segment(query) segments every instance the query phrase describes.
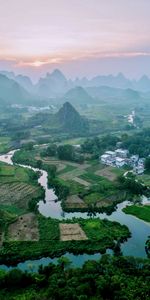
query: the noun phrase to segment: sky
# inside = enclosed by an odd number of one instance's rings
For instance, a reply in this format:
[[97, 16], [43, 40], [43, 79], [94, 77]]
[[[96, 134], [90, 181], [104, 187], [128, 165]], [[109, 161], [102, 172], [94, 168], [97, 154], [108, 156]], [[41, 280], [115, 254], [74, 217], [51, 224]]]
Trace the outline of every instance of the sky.
[[126, 76], [137, 78], [144, 74], [150, 75], [150, 36], [149, 32], [150, 28], [150, 0], [48, 0], [0, 0], [0, 70], [12, 70], [18, 73], [23, 73], [29, 75], [34, 79], [56, 68], [61, 70], [70, 77], [83, 76], [91, 77], [98, 74], [105, 74], [123, 72]]

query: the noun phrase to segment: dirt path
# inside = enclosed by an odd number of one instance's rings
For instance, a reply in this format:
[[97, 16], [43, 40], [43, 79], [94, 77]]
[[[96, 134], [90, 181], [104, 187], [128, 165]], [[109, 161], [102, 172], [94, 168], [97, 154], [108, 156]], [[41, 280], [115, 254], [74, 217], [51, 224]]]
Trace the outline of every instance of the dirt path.
[[71, 180], [73, 180], [78, 183], [85, 186], [85, 187], [89, 187], [91, 184], [88, 182], [80, 178], [76, 177]]

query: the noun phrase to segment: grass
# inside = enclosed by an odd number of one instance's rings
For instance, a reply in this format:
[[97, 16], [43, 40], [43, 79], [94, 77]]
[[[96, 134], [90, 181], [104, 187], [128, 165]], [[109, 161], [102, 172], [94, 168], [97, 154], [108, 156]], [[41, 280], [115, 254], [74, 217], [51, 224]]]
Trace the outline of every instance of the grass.
[[88, 161], [88, 162], [91, 166], [85, 170], [90, 173], [95, 173], [95, 172], [104, 168], [104, 164], [103, 166], [99, 161], [95, 160], [90, 160], [92, 161]]
[[68, 180], [67, 182], [70, 188], [70, 193], [71, 195], [75, 194], [79, 194], [79, 193], [84, 191], [85, 189], [83, 185], [72, 180]]
[[7, 205], [0, 204], [0, 210], [6, 211], [7, 212], [11, 214], [18, 215], [18, 216], [24, 214], [25, 212], [25, 210], [20, 209], [20, 208], [15, 206]]
[[79, 183], [72, 180], [66, 180], [68, 181], [61, 179], [63, 178], [59, 178], [60, 183], [61, 183], [66, 186], [69, 187], [70, 193], [70, 195], [79, 194], [79, 193], [84, 191], [85, 189], [83, 185]]
[[59, 221], [55, 219], [47, 218], [46, 218], [41, 215], [38, 216], [39, 227], [40, 241], [45, 242], [43, 241], [59, 240], [60, 236], [59, 227]]
[[127, 236], [128, 230], [126, 226], [124, 225], [121, 226], [119, 223], [115, 222], [111, 222], [105, 219], [104, 220], [100, 220], [99, 218], [95, 219], [91, 219], [83, 220], [79, 221], [79, 222], [86, 234], [88, 238], [93, 240], [96, 241], [101, 241], [103, 242], [108, 239], [109, 240], [116, 240], [125, 238]]
[[16, 219], [16, 215], [13, 213], [11, 213], [7, 211], [0, 209], [0, 229], [3, 228], [4, 228], [4, 230], [6, 229], [8, 224], [14, 222]]
[[126, 170], [122, 168], [111, 167], [110, 170], [110, 171], [118, 176], [120, 176], [124, 174], [127, 170]]
[[94, 183], [98, 183], [105, 178], [101, 177], [103, 176], [99, 176], [94, 174], [90, 172], [87, 172], [79, 176], [80, 178], [91, 183], [96, 184]]
[[1, 163], [0, 164], [0, 176], [14, 176], [15, 174], [15, 168], [9, 165], [8, 165]]
[[11, 166], [4, 163], [0, 162], [0, 181], [4, 183], [13, 182], [18, 182], [35, 183], [37, 179], [37, 174], [32, 170], [25, 168], [17, 166]]
[[71, 138], [73, 139], [62, 140], [64, 141], [58, 144], [60, 145], [64, 144], [62, 145], [67, 144], [74, 145], [83, 143], [85, 139], [86, 138]]
[[123, 210], [126, 214], [130, 214], [136, 216], [138, 218], [143, 220], [147, 222], [150, 222], [150, 206], [148, 205], [139, 206], [137, 205], [131, 205], [133, 206], [128, 206], [123, 209]]
[[29, 207], [29, 202], [35, 200], [42, 199], [44, 196], [44, 190], [39, 185], [37, 181], [38, 177], [38, 174], [37, 174], [32, 170], [25, 168], [17, 166], [10, 166], [4, 163], [0, 163], [0, 191], [1, 205], [2, 209], [10, 213], [20, 214], [25, 211], [28, 211]]
[[71, 165], [66, 165], [64, 169], [60, 171], [57, 172], [58, 175], [61, 175], [74, 170], [77, 168]]
[[144, 174], [136, 177], [139, 177], [137, 178], [143, 181], [146, 186], [150, 186], [150, 174]]
[[96, 193], [92, 193], [84, 197], [84, 200], [87, 205], [96, 204], [97, 204], [97, 202], [101, 200], [102, 196], [98, 193], [94, 192]]
[[6, 153], [9, 151], [10, 147], [10, 138], [6, 137], [0, 137], [0, 152], [1, 154]]
[[[67, 252], [70, 252], [75, 254], [84, 253], [93, 253], [98, 252], [105, 253], [106, 249], [111, 248], [112, 250], [115, 246], [115, 240], [125, 241], [130, 235], [128, 228], [124, 225], [120, 225], [119, 223], [106, 220], [94, 219], [76, 219], [61, 221], [55, 219], [47, 218], [37, 215], [39, 225], [39, 229], [40, 241], [6, 241], [0, 249], [0, 263], [14, 263], [21, 260], [40, 258], [38, 257], [47, 256], [54, 257], [62, 255]], [[77, 241], [61, 241], [60, 239], [59, 224], [69, 224], [74, 224], [75, 223], [79, 224], [85, 233], [88, 238], [87, 240]]]

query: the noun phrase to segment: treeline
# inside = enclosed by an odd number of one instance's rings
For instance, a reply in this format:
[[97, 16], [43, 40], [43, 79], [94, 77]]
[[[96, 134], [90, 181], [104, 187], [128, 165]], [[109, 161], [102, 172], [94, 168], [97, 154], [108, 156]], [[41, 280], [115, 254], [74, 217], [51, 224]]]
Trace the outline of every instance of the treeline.
[[108, 135], [102, 136], [104, 137], [100, 137], [88, 138], [82, 145], [81, 144], [83, 153], [88, 153], [92, 154], [95, 158], [97, 158], [107, 150], [112, 150], [116, 149], [116, 146], [117, 142], [120, 142], [120, 146], [117, 146], [126, 149], [128, 149], [130, 154], [137, 154], [141, 157], [147, 157], [150, 153], [150, 128], [146, 128], [139, 132], [135, 133], [134, 134], [134, 135], [123, 134], [122, 136]]
[[120, 140], [117, 136], [111, 135], [106, 135], [102, 137], [98, 137], [90, 138], [86, 139], [84, 143], [81, 145], [83, 154], [84, 153], [88, 153], [93, 155], [93, 158], [97, 158], [107, 150], [114, 150], [115, 147], [117, 142], [121, 141]]
[[135, 196], [144, 195], [148, 197], [149, 197], [150, 193], [149, 188], [145, 185], [139, 180], [136, 177], [133, 173], [129, 172], [128, 172], [126, 176], [122, 176], [118, 177], [118, 180], [120, 184], [119, 186], [122, 191], [126, 190], [131, 197]]
[[150, 153], [150, 128], [146, 128], [141, 131], [142, 132], [134, 133], [134, 135], [130, 135], [124, 134], [122, 138], [122, 147], [128, 149], [131, 155], [132, 154], [137, 154], [141, 157], [147, 157]]
[[40, 153], [41, 157], [49, 157], [54, 156], [61, 160], [65, 160], [70, 161], [81, 163], [84, 161], [84, 157], [80, 151], [79, 149], [75, 149], [75, 147], [69, 144], [62, 145], [58, 146], [55, 144], [50, 144], [49, 146]]
[[107, 255], [103, 255], [99, 261], [88, 261], [80, 268], [71, 267], [70, 262], [67, 258], [61, 257], [58, 261], [57, 266], [51, 263], [45, 267], [40, 266], [39, 270], [37, 274], [24, 272], [18, 269], [14, 269], [8, 272], [4, 271], [0, 271], [0, 298], [4, 300], [13, 300], [17, 299], [32, 300], [87, 300], [97, 300], [95, 299], [104, 300], [142, 300], [150, 300], [150, 288], [149, 281], [150, 275], [149, 260], [144, 260], [131, 257], [122, 257], [124, 256], [115, 257]]

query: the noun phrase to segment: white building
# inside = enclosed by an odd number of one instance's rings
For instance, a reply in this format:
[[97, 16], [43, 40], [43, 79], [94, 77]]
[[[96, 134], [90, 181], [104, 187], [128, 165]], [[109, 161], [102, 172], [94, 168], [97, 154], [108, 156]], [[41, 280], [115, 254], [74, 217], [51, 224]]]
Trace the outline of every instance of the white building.
[[115, 151], [107, 151], [104, 153], [110, 156], [110, 158], [114, 158], [116, 155]]
[[142, 166], [138, 165], [138, 166], [134, 168], [135, 173], [139, 175], [143, 174], [144, 172], [144, 166]]
[[133, 155], [130, 157], [130, 161], [133, 163], [136, 163], [138, 161], [139, 157], [139, 155]]
[[129, 150], [123, 149], [119, 149], [115, 150], [115, 152], [116, 156], [122, 158], [126, 158], [129, 152], [127, 151]]
[[109, 161], [110, 156], [108, 154], [104, 154], [102, 155], [101, 156], [101, 161], [103, 164], [107, 164], [108, 159]]
[[124, 158], [116, 157], [115, 163], [116, 161], [116, 166], [119, 168], [124, 166], [126, 163], [125, 159]]

